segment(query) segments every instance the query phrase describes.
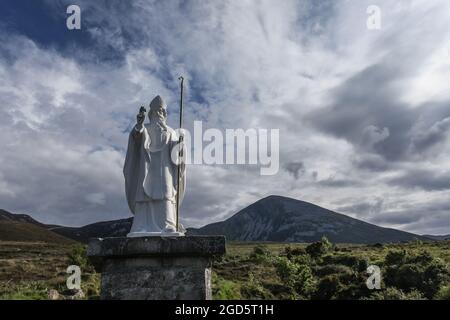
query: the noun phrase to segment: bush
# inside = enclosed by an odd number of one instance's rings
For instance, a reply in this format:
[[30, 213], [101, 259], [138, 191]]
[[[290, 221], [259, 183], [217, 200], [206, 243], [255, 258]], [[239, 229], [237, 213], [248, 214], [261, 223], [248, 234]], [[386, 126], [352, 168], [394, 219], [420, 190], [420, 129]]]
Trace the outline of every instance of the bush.
[[325, 254], [329, 252], [333, 249], [333, 245], [332, 244], [326, 237], [322, 237], [321, 241], [315, 242], [307, 246], [305, 250], [311, 257], [315, 258], [320, 257]]
[[333, 264], [331, 265], [327, 265], [315, 268], [314, 273], [320, 279], [317, 286], [317, 290], [313, 296], [314, 299], [358, 299], [359, 297], [367, 295], [368, 290], [365, 284], [366, 276], [364, 273], [359, 273], [347, 266], [339, 264]]
[[406, 250], [402, 250], [398, 251], [389, 251], [385, 258], [385, 263], [387, 266], [398, 265], [405, 263], [407, 257], [407, 253]]
[[241, 295], [239, 285], [232, 281], [223, 279], [223, 278], [217, 276], [213, 276], [213, 295], [215, 300], [237, 300], [241, 299]]
[[286, 246], [284, 252], [285, 250], [286, 257], [290, 260], [295, 259], [295, 257], [300, 256], [302, 256], [306, 254], [306, 252], [304, 248], [291, 248], [290, 246]]
[[308, 265], [298, 264], [287, 259], [283, 257], [279, 257], [276, 262], [275, 265], [278, 275], [284, 284], [289, 288], [290, 288], [295, 295], [301, 298], [307, 298], [311, 293], [314, 289], [315, 282], [314, 277], [310, 268]]
[[69, 262], [71, 265], [75, 265], [79, 266], [82, 271], [82, 272], [86, 272], [94, 270], [93, 269], [92, 265], [90, 263], [87, 258], [86, 247], [87, 246], [83, 245], [79, 244], [80, 245], [75, 245], [72, 250], [68, 255]]
[[304, 255], [298, 255], [294, 256], [290, 259], [293, 263], [306, 265], [310, 266], [313, 265], [313, 262], [312, 258], [308, 255], [306, 254], [302, 254]]
[[252, 272], [250, 272], [248, 281], [243, 285], [241, 289], [241, 293], [246, 299], [250, 299], [254, 300], [255, 299], [268, 300], [273, 299], [273, 295], [267, 290], [264, 287], [261, 283], [254, 275]]
[[271, 254], [270, 250], [264, 245], [258, 245], [253, 248], [253, 252], [250, 254], [250, 258], [253, 260], [261, 261], [266, 260], [269, 258], [270, 258]]
[[283, 283], [287, 286], [291, 288], [293, 288], [295, 284], [295, 282], [296, 264], [287, 259], [286, 259], [282, 257], [278, 258], [275, 265], [277, 273]]
[[327, 276], [327, 275], [336, 274], [341, 275], [350, 276], [354, 274], [353, 270], [348, 267], [348, 266], [337, 264], [331, 264], [327, 265], [315, 268], [314, 273], [316, 275], [320, 277]]
[[444, 284], [450, 279], [450, 271], [446, 265], [439, 259], [434, 257], [428, 252], [422, 252], [417, 255], [413, 255], [409, 254], [405, 251], [394, 251], [388, 253], [385, 259], [386, 266], [384, 280], [386, 285], [396, 287], [406, 292], [411, 292], [416, 289], [420, 291], [426, 298], [431, 299], [435, 296], [443, 284]]
[[86, 274], [82, 275], [81, 289], [82, 289], [86, 296], [89, 300], [95, 299], [99, 299], [100, 297], [100, 275], [95, 273], [93, 274]]
[[345, 255], [339, 254], [341, 255], [333, 255], [325, 256], [323, 260], [324, 265], [325, 264], [340, 264], [348, 267], [351, 268], [356, 271], [361, 272], [366, 272], [368, 265], [368, 260], [365, 258], [349, 255]]
[[321, 278], [317, 285], [317, 289], [313, 296], [314, 299], [327, 300], [335, 298], [336, 295], [346, 287], [342, 284], [337, 274], [331, 274]]
[[266, 255], [264, 256], [270, 255], [270, 251], [266, 245], [258, 245], [254, 247], [253, 251], [253, 255]]
[[436, 299], [441, 300], [450, 300], [450, 285], [446, 285], [448, 286], [441, 287], [439, 291], [437, 293], [435, 297]]
[[415, 256], [411, 256], [409, 261], [410, 263], [423, 264], [428, 264], [433, 263], [434, 259], [434, 257], [427, 251], [422, 251], [421, 253]]

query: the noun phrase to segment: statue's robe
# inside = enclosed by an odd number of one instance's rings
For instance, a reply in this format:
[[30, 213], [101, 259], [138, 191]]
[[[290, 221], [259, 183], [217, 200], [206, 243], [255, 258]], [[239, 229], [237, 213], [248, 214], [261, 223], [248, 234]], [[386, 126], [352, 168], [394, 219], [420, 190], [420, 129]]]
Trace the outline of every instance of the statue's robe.
[[[125, 178], [125, 188], [128, 204], [131, 211], [135, 216], [131, 231], [156, 233], [161, 232], [168, 228], [174, 229], [176, 224], [176, 204], [178, 169], [178, 165], [172, 161], [171, 153], [177, 154], [179, 141], [177, 133], [168, 126], [164, 129], [158, 125], [145, 124], [140, 131], [133, 128], [129, 136], [127, 152], [123, 171]], [[185, 165], [181, 163], [179, 196], [180, 206], [184, 197], [186, 180]]]

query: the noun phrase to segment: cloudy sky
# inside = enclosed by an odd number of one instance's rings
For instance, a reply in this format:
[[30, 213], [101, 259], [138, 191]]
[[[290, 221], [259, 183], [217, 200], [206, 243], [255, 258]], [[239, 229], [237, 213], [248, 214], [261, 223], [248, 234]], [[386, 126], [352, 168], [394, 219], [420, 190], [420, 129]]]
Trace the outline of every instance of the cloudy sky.
[[[202, 120], [204, 128], [260, 128], [280, 130], [280, 171], [274, 176], [261, 176], [255, 166], [189, 165], [186, 197], [182, 209], [182, 220], [186, 226], [198, 226], [227, 218], [238, 210], [267, 195], [276, 194], [311, 202], [372, 223], [418, 233], [450, 234], [450, 2], [446, 0], [390, 0], [202, 1], [84, 1], [45, 1], [3, 0], [0, 7], [0, 207], [12, 212], [29, 214], [42, 222], [78, 226], [93, 222], [130, 216], [125, 200], [122, 170], [128, 134], [140, 105], [147, 105], [156, 94], [162, 95], [169, 104], [170, 125], [176, 126], [178, 115], [179, 75], [186, 77], [185, 124], [189, 130], [195, 120]], [[77, 4], [81, 9], [81, 30], [68, 30], [66, 26], [68, 4]], [[377, 5], [381, 13], [381, 29], [367, 29], [367, 7]]]

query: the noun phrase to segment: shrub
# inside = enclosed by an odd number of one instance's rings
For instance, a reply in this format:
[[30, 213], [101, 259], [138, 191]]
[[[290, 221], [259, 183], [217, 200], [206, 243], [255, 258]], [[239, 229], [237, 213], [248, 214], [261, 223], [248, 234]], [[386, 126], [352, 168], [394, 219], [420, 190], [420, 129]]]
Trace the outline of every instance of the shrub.
[[440, 289], [437, 293], [435, 297], [436, 299], [441, 300], [450, 300], [450, 285], [448, 285], [440, 288]]
[[389, 252], [385, 260], [386, 266], [384, 280], [386, 285], [396, 287], [406, 292], [410, 292], [414, 290], [419, 290], [426, 298], [431, 299], [435, 296], [443, 284], [444, 284], [450, 279], [450, 271], [443, 261], [434, 257], [428, 252], [422, 252], [417, 255], [413, 255], [409, 254], [404, 251], [400, 252]]
[[356, 299], [367, 294], [368, 290], [365, 284], [366, 276], [364, 273], [359, 273], [347, 266], [339, 264], [333, 264], [331, 265], [326, 265], [315, 268], [314, 273], [320, 279], [316, 291], [313, 296], [314, 299]]
[[309, 255], [305, 254], [301, 255], [292, 256], [291, 261], [297, 264], [309, 265], [309, 266], [313, 265], [313, 261], [311, 257]]
[[422, 251], [421, 253], [415, 256], [410, 257], [410, 263], [423, 264], [429, 264], [433, 262], [434, 261], [434, 257], [427, 251]]
[[385, 264], [389, 266], [402, 264], [405, 263], [407, 257], [407, 253], [406, 250], [401, 250], [399, 251], [389, 251], [386, 256], [385, 259]]
[[314, 277], [311, 270], [309, 266], [304, 264], [298, 264], [287, 259], [283, 257], [279, 257], [276, 262], [275, 265], [278, 275], [284, 284], [289, 288], [297, 295], [301, 298], [307, 298], [311, 293], [314, 289], [315, 283]]
[[332, 275], [328, 275], [321, 278], [317, 285], [317, 288], [313, 296], [314, 299], [326, 300], [333, 299], [337, 293], [345, 288], [343, 284], [341, 282], [338, 275], [334, 274], [330, 274]]
[[252, 272], [250, 272], [248, 281], [241, 287], [241, 294], [247, 299], [259, 299], [264, 300], [273, 299], [273, 295], [267, 290], [264, 287], [261, 283], [254, 275]]
[[324, 257], [323, 262], [325, 264], [340, 264], [348, 267], [351, 268], [356, 271], [361, 272], [365, 272], [368, 266], [368, 261], [366, 258], [350, 255], [344, 255], [341, 254], [337, 255], [329, 255]]
[[331, 264], [319, 267], [318, 267], [314, 270], [315, 275], [321, 277], [333, 274], [350, 276], [354, 274], [353, 270], [348, 267], [348, 266], [337, 264]]
[[95, 299], [99, 299], [100, 297], [100, 275], [95, 273], [93, 274], [84, 274], [82, 277], [81, 288], [86, 295], [86, 298], [90, 300]]
[[91, 269], [92, 267], [90, 263], [87, 258], [86, 250], [86, 246], [79, 244], [74, 246], [72, 250], [68, 255], [69, 263], [72, 265], [76, 265], [80, 267], [83, 273], [84, 272], [88, 270], [86, 269]]
[[359, 275], [359, 276], [355, 277], [352, 282], [349, 283], [342, 287], [341, 290], [336, 293], [335, 298], [338, 299], [347, 299], [356, 300], [368, 295], [370, 291], [367, 287], [365, 282], [366, 278], [364, 278]]
[[271, 253], [267, 246], [263, 245], [258, 245], [253, 248], [253, 252], [250, 254], [250, 258], [254, 260], [258, 260], [259, 261], [268, 259], [271, 255]]
[[239, 285], [232, 281], [224, 279], [218, 276], [213, 276], [213, 295], [215, 300], [236, 300], [241, 299], [241, 295]]
[[253, 248], [253, 254], [256, 255], [270, 255], [270, 251], [266, 245], [258, 245]]
[[329, 252], [333, 249], [333, 245], [332, 244], [326, 237], [322, 237], [321, 241], [315, 242], [307, 246], [305, 250], [311, 257], [315, 258], [320, 257], [325, 254]]
[[294, 288], [296, 279], [295, 278], [296, 270], [297, 272], [296, 264], [285, 258], [281, 257], [280, 256], [277, 260], [276, 265], [275, 265], [277, 273], [280, 278], [285, 285], [291, 288]]
[[294, 259], [299, 256], [302, 256], [306, 254], [306, 252], [304, 248], [291, 248], [290, 246], [286, 246], [284, 252], [285, 250], [286, 257], [290, 260]]

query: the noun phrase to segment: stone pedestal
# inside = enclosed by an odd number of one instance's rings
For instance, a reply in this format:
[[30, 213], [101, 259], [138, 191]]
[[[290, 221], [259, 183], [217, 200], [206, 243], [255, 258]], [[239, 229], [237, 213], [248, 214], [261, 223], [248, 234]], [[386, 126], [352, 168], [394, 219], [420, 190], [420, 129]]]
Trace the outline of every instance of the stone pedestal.
[[90, 239], [87, 254], [98, 272], [101, 272], [101, 299], [135, 299], [139, 300], [162, 299], [196, 299], [200, 300], [211, 299], [211, 260], [225, 254], [225, 236], [186, 236], [184, 237], [151, 237], [129, 238], [122, 237], [118, 238]]

